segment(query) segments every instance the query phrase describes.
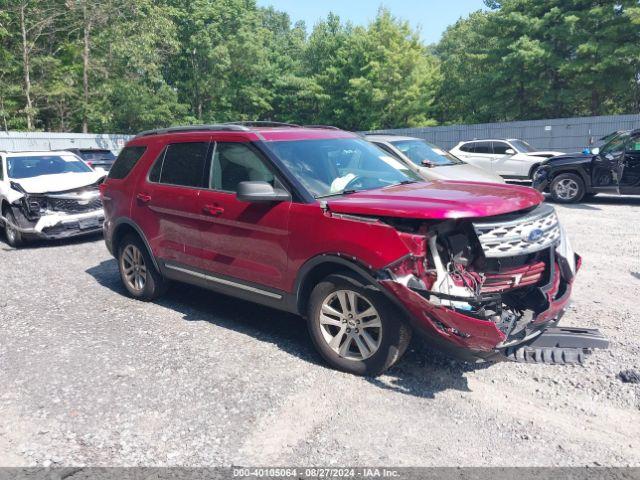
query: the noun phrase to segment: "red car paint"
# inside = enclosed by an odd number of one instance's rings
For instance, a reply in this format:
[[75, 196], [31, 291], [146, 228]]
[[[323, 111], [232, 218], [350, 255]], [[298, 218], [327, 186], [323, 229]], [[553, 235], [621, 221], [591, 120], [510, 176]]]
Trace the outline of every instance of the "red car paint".
[[[480, 219], [537, 207], [543, 199], [540, 193], [530, 188], [507, 185], [442, 181], [410, 184], [359, 192], [346, 196], [322, 200], [269, 203], [248, 203], [239, 201], [233, 193], [152, 183], [148, 179], [148, 171], [168, 143], [195, 142], [245, 142], [257, 145], [271, 142], [359, 137], [343, 131], [299, 128], [257, 128], [246, 132], [198, 131], [152, 135], [134, 138], [126, 147], [143, 146], [147, 149], [131, 171], [124, 179], [108, 178], [101, 188], [106, 213], [105, 236], [108, 247], [115, 253], [123, 231], [136, 231], [146, 242], [154, 259], [160, 264], [171, 262], [252, 286], [262, 287], [283, 296], [282, 303], [272, 302], [268, 305], [303, 314], [307, 291], [303, 286], [313, 264], [338, 265], [370, 276], [410, 318], [414, 327], [455, 347], [473, 352], [491, 352], [508, 337], [493, 322], [472, 317], [454, 309], [435, 305], [417, 292], [395, 280], [381, 277], [381, 272], [405, 258], [415, 259], [399, 269], [422, 278], [427, 288], [432, 287], [434, 276], [423, 267], [428, 253], [424, 233], [410, 234], [399, 231], [385, 218], [423, 220]], [[536, 318], [536, 324], [554, 321], [568, 302], [571, 281], [566, 281], [565, 294], [559, 299], [554, 298], [560, 286], [559, 270], [555, 267], [552, 289], [546, 293], [550, 307]], [[540, 261], [523, 267], [493, 273], [494, 290], [509, 290], [508, 285], [499, 282], [521, 275], [528, 286], [540, 279]]]
[[540, 193], [530, 188], [510, 185], [446, 181], [435, 181], [428, 183], [418, 183], [361, 192], [339, 199], [329, 201], [330, 209], [335, 212], [377, 216], [388, 216], [408, 218], [437, 219], [449, 219], [487, 217], [524, 209], [540, 204], [543, 199]]

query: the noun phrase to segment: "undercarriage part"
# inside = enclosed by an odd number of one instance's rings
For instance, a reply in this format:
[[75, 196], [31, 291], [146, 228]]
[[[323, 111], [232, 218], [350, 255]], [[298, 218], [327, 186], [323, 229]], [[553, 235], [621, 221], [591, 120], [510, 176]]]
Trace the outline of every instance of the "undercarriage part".
[[517, 347], [506, 350], [505, 355], [509, 360], [520, 363], [538, 363], [562, 365], [569, 364], [582, 364], [589, 353], [591, 353], [589, 349], [565, 348], [550, 348], [540, 347], [536, 348], [530, 347]]
[[523, 363], [566, 364], [582, 364], [588, 354], [592, 353], [592, 349], [608, 349], [609, 341], [596, 329], [586, 329], [567, 327], [557, 327], [548, 329], [531, 341], [517, 346], [505, 349], [503, 353], [508, 360]]

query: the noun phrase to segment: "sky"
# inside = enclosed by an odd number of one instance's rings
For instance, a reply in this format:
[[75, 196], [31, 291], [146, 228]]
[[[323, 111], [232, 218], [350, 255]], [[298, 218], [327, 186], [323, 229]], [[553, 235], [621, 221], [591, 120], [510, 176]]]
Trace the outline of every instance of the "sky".
[[374, 18], [378, 9], [382, 5], [389, 9], [394, 16], [407, 20], [415, 27], [420, 26], [423, 40], [427, 43], [434, 43], [439, 40], [446, 27], [472, 12], [484, 8], [483, 0], [355, 0], [258, 0], [259, 6], [272, 6], [276, 9], [287, 12], [293, 21], [304, 20], [309, 31], [318, 20], [327, 16], [330, 11], [339, 15], [342, 20], [348, 20], [357, 25], [365, 25]]

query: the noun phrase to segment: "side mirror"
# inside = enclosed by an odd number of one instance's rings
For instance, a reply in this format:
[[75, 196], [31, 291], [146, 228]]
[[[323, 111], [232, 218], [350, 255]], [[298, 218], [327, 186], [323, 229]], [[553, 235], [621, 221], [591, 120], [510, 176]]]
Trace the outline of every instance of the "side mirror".
[[252, 203], [261, 202], [281, 202], [290, 200], [291, 198], [290, 194], [286, 191], [281, 189], [276, 189], [268, 183], [264, 181], [243, 181], [238, 184], [237, 189], [236, 197], [239, 201]]
[[516, 153], [516, 151], [514, 149], [510, 148], [505, 150], [505, 154], [510, 155], [515, 155]]

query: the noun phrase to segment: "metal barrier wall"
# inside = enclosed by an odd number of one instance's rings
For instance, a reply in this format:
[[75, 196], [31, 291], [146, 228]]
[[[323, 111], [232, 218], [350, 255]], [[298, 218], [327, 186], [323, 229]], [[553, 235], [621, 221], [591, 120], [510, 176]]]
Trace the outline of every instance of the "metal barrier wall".
[[[461, 141], [488, 138], [521, 138], [541, 150], [578, 151], [613, 131], [640, 128], [640, 114], [627, 115], [583, 117], [480, 124], [427, 127], [381, 130], [365, 133], [389, 133], [423, 138], [446, 149], [451, 149]], [[69, 148], [106, 148], [118, 152], [132, 136], [117, 134], [90, 134], [34, 132], [11, 132], [0, 132], [0, 150], [11, 151], [38, 150], [51, 150]]]
[[459, 125], [382, 130], [368, 133], [389, 133], [422, 138], [446, 149], [451, 149], [461, 141], [488, 138], [519, 138], [528, 142], [538, 149], [543, 150], [556, 150], [568, 152], [579, 151], [605, 135], [617, 130], [625, 130], [640, 128], [640, 114], [627, 115], [582, 117], [483, 124], [467, 125]]
[[41, 151], [56, 150], [68, 148], [94, 148], [109, 149], [117, 153], [122, 149], [127, 140], [132, 137], [128, 135], [108, 134], [53, 133], [45, 132], [4, 132], [0, 131], [0, 151]]

